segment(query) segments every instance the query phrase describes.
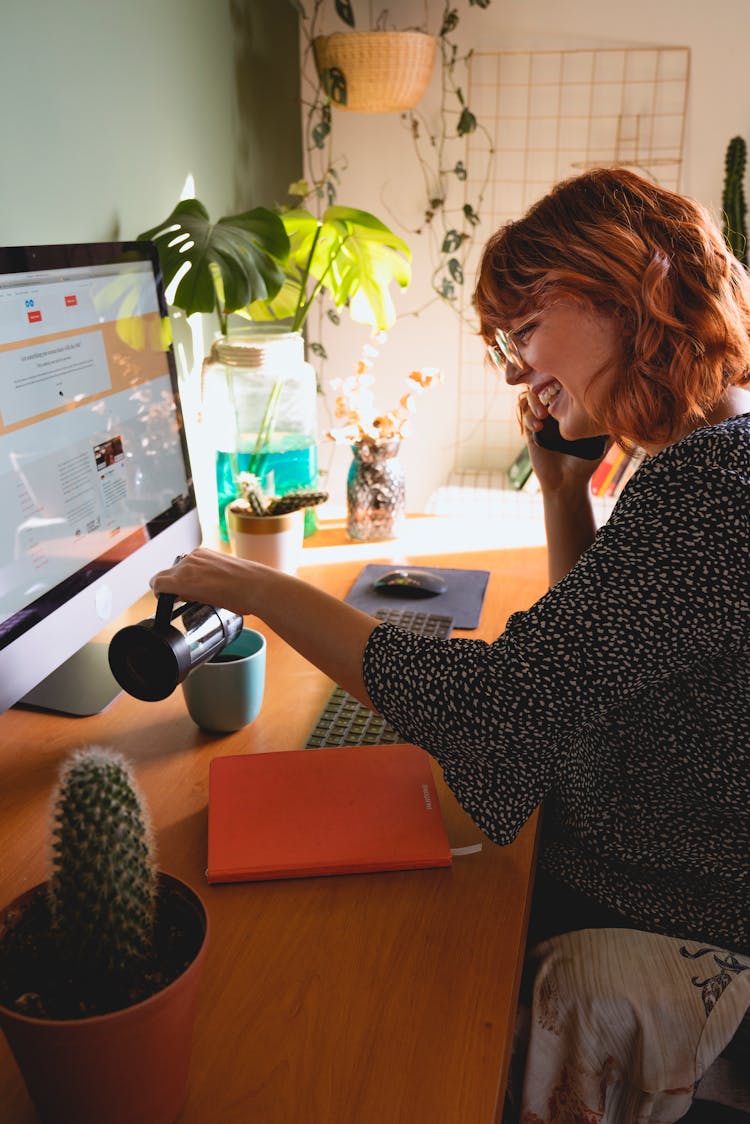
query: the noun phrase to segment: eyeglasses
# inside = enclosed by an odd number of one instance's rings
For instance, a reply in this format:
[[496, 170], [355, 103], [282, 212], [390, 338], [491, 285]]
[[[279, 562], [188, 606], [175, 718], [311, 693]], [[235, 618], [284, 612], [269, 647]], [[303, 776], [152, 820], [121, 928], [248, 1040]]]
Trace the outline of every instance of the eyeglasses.
[[495, 335], [496, 345], [487, 345], [487, 353], [495, 368], [501, 376], [506, 377], [509, 368], [523, 369], [525, 362], [514, 337], [538, 316], [539, 312], [535, 312], [526, 318], [514, 329], [506, 331], [500, 328], [496, 329]]

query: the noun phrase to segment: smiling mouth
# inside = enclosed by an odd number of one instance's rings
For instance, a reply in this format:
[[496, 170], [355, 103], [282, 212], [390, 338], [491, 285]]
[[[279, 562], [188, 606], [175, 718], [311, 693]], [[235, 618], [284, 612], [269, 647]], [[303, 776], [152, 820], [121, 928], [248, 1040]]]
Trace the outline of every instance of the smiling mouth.
[[561, 385], [557, 381], [547, 384], [538, 394], [538, 399], [547, 409], [557, 397], [562, 389]]

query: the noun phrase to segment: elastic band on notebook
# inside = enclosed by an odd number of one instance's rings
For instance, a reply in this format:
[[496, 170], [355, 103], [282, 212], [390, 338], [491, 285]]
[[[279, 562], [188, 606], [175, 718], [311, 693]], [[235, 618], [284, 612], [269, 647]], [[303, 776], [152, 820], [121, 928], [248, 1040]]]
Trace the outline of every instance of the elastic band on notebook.
[[477, 843], [477, 844], [461, 847], [451, 848], [451, 856], [458, 857], [478, 853], [482, 851], [483, 843]]

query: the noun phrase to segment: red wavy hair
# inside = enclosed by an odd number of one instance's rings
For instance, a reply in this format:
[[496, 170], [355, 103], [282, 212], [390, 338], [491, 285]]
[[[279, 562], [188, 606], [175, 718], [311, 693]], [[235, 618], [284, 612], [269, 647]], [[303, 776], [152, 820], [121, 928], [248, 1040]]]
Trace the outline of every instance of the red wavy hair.
[[502, 227], [485, 245], [475, 295], [483, 339], [494, 343], [495, 330], [563, 295], [586, 300], [622, 320], [624, 367], [613, 388], [611, 399], [598, 418], [604, 430], [622, 441], [644, 445], [666, 443], [689, 425], [701, 424], [729, 386], [750, 383], [750, 277], [730, 251], [711, 213], [698, 202], [665, 189], [628, 170], [600, 168], [559, 183], [521, 218]]

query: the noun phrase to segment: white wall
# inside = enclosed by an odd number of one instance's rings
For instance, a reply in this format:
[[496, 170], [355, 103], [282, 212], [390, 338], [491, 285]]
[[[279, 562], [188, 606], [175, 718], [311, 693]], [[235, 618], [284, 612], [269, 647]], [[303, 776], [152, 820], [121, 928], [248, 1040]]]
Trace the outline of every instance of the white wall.
[[[455, 0], [461, 19], [458, 36], [461, 47], [484, 51], [623, 47], [688, 46], [692, 53], [681, 189], [720, 212], [726, 142], [737, 133], [750, 139], [750, 68], [746, 55], [750, 38], [750, 4], [745, 0], [726, 0], [689, 4], [681, 0], [631, 0], [625, 5], [593, 0], [494, 0], [487, 9], [469, 6], [468, 0]], [[426, 240], [407, 233], [418, 225], [425, 202], [418, 166], [401, 116], [360, 114], [333, 109], [334, 152], [347, 158], [337, 201], [371, 210], [408, 240], [414, 252], [414, 279], [409, 291], [396, 297], [400, 316], [376, 367], [380, 405], [387, 409], [398, 400], [404, 375], [415, 366], [441, 366], [447, 378], [443, 387], [420, 400], [413, 435], [404, 443], [409, 508], [422, 511], [432, 491], [444, 481], [454, 462], [459, 333], [455, 315], [439, 302], [417, 317], [409, 314], [429, 297], [427, 281], [431, 266]], [[324, 342], [331, 358], [323, 372], [324, 379], [348, 373], [358, 354], [366, 330], [345, 322], [339, 329], [324, 329]], [[347, 448], [323, 447], [321, 461], [330, 471], [328, 483], [334, 501], [343, 501], [345, 475], [350, 458]], [[400, 27], [424, 25], [424, 0], [405, 0], [389, 9], [390, 25]], [[436, 74], [420, 109], [434, 120], [439, 94]], [[426, 0], [430, 33], [437, 31], [443, 10], [443, 0]], [[367, 30], [371, 4], [353, 0], [358, 29]], [[334, 13], [332, 0], [321, 27], [324, 34], [345, 29]], [[329, 417], [329, 404], [322, 411], [323, 426]]]

